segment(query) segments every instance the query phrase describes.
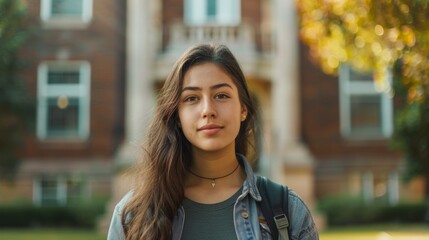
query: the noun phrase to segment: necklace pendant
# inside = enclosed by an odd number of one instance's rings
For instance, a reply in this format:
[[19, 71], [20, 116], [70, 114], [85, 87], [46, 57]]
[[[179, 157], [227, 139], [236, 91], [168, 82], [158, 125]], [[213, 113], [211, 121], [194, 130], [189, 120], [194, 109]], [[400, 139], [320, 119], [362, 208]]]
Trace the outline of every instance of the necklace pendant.
[[211, 186], [212, 184], [212, 188], [214, 188], [216, 186], [215, 179], [212, 179]]

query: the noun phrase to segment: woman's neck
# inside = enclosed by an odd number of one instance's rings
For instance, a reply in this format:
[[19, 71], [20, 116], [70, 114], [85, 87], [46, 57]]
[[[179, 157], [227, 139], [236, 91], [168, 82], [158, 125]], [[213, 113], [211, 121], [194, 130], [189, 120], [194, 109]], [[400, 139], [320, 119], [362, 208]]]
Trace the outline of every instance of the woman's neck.
[[235, 151], [218, 153], [220, 152], [202, 152], [194, 151], [193, 162], [185, 179], [185, 196], [194, 201], [207, 204], [216, 203], [223, 201], [233, 195], [242, 185], [245, 178], [245, 174], [243, 170], [240, 166], [236, 158]]
[[208, 152], [204, 151], [194, 150], [193, 153], [193, 161], [190, 170], [200, 176], [203, 176], [209, 178], [217, 178], [229, 173], [237, 167], [238, 163], [236, 157], [235, 150], [226, 151]]

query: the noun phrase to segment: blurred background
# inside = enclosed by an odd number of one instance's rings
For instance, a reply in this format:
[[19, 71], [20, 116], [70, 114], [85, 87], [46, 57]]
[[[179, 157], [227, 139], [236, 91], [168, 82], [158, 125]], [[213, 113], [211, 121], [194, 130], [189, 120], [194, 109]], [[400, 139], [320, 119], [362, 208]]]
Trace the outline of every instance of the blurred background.
[[[429, 0], [300, 0], [89, 0], [0, 0], [0, 239], [34, 239], [16, 236], [27, 232], [11, 230], [25, 227], [34, 236], [59, 236], [63, 239], [105, 239], [113, 207], [130, 188], [132, 181], [125, 172], [138, 157], [145, 130], [156, 104], [156, 95], [176, 60], [189, 47], [198, 43], [221, 43], [229, 46], [241, 65], [258, 108], [259, 124], [254, 166], [259, 174], [265, 175], [294, 189], [311, 208], [323, 239], [428, 239], [429, 232]], [[51, 230], [60, 228], [77, 230]]]

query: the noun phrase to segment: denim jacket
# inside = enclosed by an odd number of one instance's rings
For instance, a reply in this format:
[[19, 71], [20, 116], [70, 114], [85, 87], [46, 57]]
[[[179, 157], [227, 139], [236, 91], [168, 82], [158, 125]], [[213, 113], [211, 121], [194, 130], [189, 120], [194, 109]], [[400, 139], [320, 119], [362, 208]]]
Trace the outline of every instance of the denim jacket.
[[[238, 198], [234, 206], [234, 223], [238, 240], [272, 240], [271, 234], [268, 226], [263, 219], [262, 213], [259, 208], [257, 202], [261, 201], [261, 196], [256, 186], [256, 178], [250, 165], [244, 156], [238, 154], [237, 159], [244, 168], [247, 176], [243, 184], [242, 193]], [[289, 188], [289, 220], [290, 224], [289, 229], [291, 240], [319, 240], [318, 233], [309, 210], [300, 197], [293, 191]], [[116, 206], [113, 215], [107, 238], [109, 240], [124, 240], [125, 238], [121, 221], [122, 210], [132, 193], [128, 192]], [[173, 222], [173, 240], [180, 240], [185, 220], [185, 213], [183, 207], [180, 207], [176, 216]]]

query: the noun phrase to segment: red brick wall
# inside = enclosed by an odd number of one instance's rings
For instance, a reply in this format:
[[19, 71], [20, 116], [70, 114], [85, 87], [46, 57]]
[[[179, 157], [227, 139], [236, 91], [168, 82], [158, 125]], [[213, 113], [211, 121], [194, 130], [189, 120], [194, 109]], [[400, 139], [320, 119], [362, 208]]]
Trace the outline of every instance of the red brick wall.
[[349, 140], [342, 138], [340, 131], [339, 92], [338, 76], [332, 76], [324, 74], [320, 69], [315, 62], [310, 59], [308, 48], [302, 44], [301, 46], [300, 72], [301, 76], [302, 137], [314, 155], [319, 159], [346, 158], [361, 157], [367, 155], [369, 156], [398, 157], [398, 154], [390, 150], [388, 140], [369, 140], [363, 141], [353, 140]]
[[70, 54], [68, 60], [78, 60], [87, 61], [91, 64], [90, 103], [90, 135], [88, 141], [38, 141], [34, 135], [28, 137], [26, 145], [21, 153], [25, 157], [39, 158], [62, 157], [108, 157], [112, 155], [121, 141], [124, 121], [123, 111], [125, 75], [124, 41], [125, 35], [124, 19], [125, 15], [125, 3], [121, 0], [93, 0], [93, 13], [91, 21], [87, 28], [81, 29], [62, 29], [58, 28], [50, 29], [44, 28], [40, 18], [40, 1], [27, 1], [29, 9], [28, 24], [35, 30], [25, 46], [21, 51], [21, 56], [27, 61], [28, 66], [22, 74], [28, 83], [34, 97], [37, 93], [37, 66], [44, 61], [56, 60], [58, 51], [67, 48]]

